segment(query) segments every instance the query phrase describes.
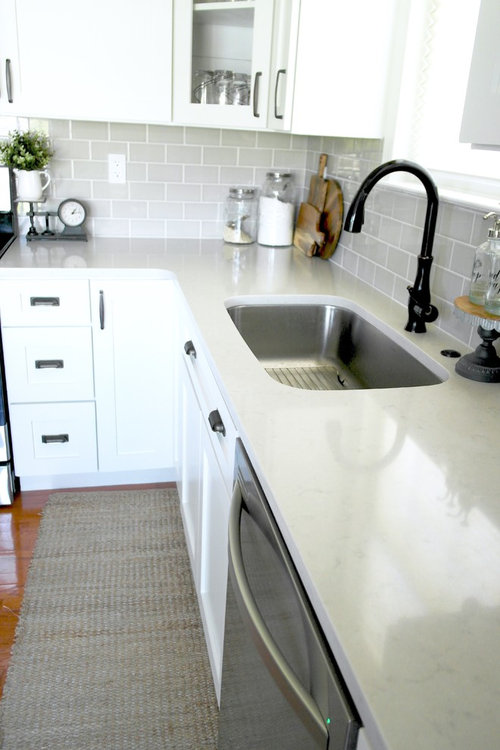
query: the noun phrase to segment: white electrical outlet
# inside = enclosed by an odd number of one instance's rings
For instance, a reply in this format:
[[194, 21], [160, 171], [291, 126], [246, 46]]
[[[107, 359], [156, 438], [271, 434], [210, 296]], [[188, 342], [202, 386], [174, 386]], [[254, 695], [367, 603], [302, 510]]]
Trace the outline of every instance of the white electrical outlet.
[[122, 184], [126, 182], [126, 158], [124, 154], [108, 154], [108, 182], [115, 184]]

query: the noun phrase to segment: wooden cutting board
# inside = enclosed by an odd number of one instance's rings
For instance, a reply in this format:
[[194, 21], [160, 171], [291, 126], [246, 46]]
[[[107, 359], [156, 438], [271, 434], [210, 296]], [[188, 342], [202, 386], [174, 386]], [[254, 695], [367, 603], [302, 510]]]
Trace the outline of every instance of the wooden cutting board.
[[324, 176], [327, 163], [327, 154], [322, 153], [319, 158], [318, 173], [311, 178], [310, 183], [310, 188], [307, 203], [313, 206], [322, 212], [324, 208], [327, 193], [328, 183]]
[[324, 243], [325, 237], [320, 225], [328, 187], [328, 181], [323, 178], [327, 162], [327, 154], [320, 154], [318, 173], [312, 176], [310, 182], [310, 188], [307, 202], [301, 204], [298, 215], [293, 240], [293, 244], [305, 253], [308, 257], [312, 257]]
[[320, 225], [322, 218], [322, 213], [313, 205], [306, 203], [302, 203], [300, 207], [293, 238], [293, 243], [296, 247], [304, 252], [308, 257], [312, 257], [318, 248], [324, 244], [325, 240], [325, 233], [320, 229]]
[[328, 184], [325, 204], [320, 223], [320, 230], [324, 232], [325, 238], [324, 243], [318, 247], [316, 254], [322, 258], [327, 259], [331, 257], [337, 246], [343, 226], [343, 197], [341, 188], [338, 182], [333, 179], [327, 179]]

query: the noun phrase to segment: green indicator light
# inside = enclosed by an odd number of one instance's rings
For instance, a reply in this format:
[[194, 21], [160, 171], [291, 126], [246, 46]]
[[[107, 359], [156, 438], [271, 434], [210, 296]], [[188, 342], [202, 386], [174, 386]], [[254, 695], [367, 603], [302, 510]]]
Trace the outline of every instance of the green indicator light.
[[326, 724], [329, 725], [331, 723], [331, 719], [328, 717], [326, 720]]

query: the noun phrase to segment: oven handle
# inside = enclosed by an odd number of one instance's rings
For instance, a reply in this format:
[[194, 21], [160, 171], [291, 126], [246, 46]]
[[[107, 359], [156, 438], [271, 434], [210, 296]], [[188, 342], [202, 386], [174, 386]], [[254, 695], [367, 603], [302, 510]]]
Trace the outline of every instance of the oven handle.
[[236, 481], [232, 499], [229, 523], [229, 569], [239, 610], [251, 635], [253, 642], [271, 675], [285, 697], [317, 743], [327, 748], [328, 734], [324, 720], [314, 700], [298, 679], [275, 642], [263, 619], [252, 595], [245, 571], [241, 547], [240, 520], [244, 501], [239, 483]]

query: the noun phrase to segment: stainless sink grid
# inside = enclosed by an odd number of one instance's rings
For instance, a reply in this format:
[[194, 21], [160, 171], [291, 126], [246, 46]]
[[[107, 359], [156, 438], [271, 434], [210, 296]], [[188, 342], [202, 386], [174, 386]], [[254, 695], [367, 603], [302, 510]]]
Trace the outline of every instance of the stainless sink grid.
[[354, 389], [362, 387], [351, 374], [347, 374], [344, 368], [339, 368], [334, 365], [307, 363], [301, 364], [295, 363], [292, 367], [290, 364], [276, 365], [271, 366], [267, 363], [264, 369], [273, 379], [282, 384], [301, 389], [322, 391], [335, 390]]

